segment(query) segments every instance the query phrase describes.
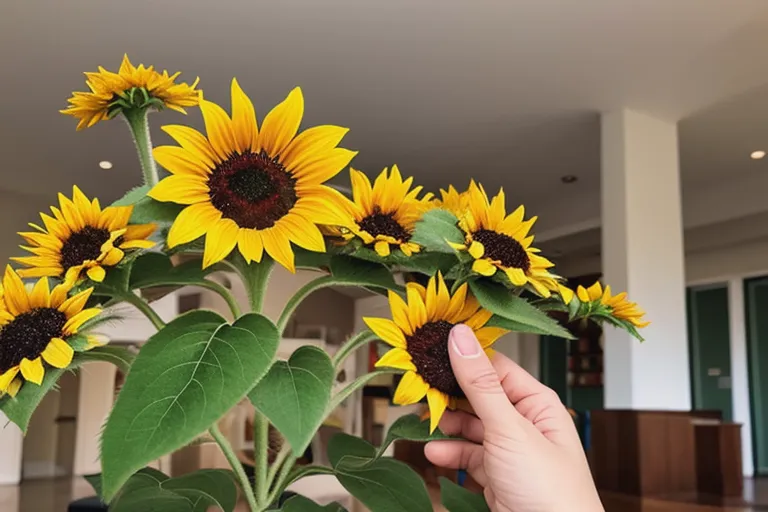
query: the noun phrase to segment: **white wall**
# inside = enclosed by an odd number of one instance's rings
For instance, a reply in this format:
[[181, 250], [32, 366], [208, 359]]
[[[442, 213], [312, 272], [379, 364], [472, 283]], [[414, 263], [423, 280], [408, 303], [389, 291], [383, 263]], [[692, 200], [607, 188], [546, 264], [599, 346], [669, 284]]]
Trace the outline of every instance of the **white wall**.
[[99, 440], [103, 425], [114, 402], [114, 390], [116, 374], [116, 368], [112, 364], [103, 362], [90, 362], [83, 365], [80, 370], [80, 385], [77, 428], [75, 441], [76, 447], [73, 473], [78, 476], [92, 474], [101, 472], [100, 459]]
[[0, 457], [0, 485], [14, 485], [19, 483], [21, 478], [22, 447], [23, 443], [23, 435], [18, 427], [7, 419], [4, 413], [0, 412], [0, 453], [3, 453]]

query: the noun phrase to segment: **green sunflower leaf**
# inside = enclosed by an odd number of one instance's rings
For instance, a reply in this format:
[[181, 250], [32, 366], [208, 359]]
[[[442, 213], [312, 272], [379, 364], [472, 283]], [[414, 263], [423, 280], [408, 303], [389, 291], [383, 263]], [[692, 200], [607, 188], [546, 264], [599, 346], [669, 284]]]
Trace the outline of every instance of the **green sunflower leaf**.
[[96, 361], [107, 362], [112, 364], [125, 374], [128, 373], [136, 356], [128, 348], [115, 345], [106, 345], [108, 346], [97, 347], [87, 351], [78, 354], [77, 358], [80, 364], [91, 361]]
[[141, 185], [143, 186], [134, 187], [119, 199], [113, 202], [110, 206], [130, 206], [136, 204], [137, 202], [145, 197], [151, 188], [149, 185]]
[[138, 289], [162, 286], [179, 286], [201, 284], [205, 285], [209, 282], [204, 278], [214, 269], [203, 269], [201, 261], [196, 259], [174, 266], [169, 256], [161, 253], [149, 252], [141, 255], [137, 258], [133, 265], [130, 277], [129, 289]]
[[366, 286], [397, 290], [401, 288], [396, 283], [390, 270], [383, 265], [346, 256], [333, 256], [330, 261], [330, 268], [334, 284], [346, 284], [360, 286]]
[[491, 512], [482, 494], [474, 493], [460, 486], [444, 477], [440, 477], [439, 480], [441, 491], [441, 502], [449, 512]]
[[[67, 369], [59, 369], [46, 366], [45, 373], [41, 386], [30, 382], [24, 382], [15, 397], [8, 395], [4, 395], [0, 400], [0, 409], [8, 418], [20, 428], [22, 432], [26, 433], [30, 420], [34, 412], [42, 400], [48, 392], [54, 389], [59, 379]], [[73, 362], [68, 369], [74, 369], [77, 365]]]
[[458, 225], [458, 218], [452, 213], [443, 209], [436, 208], [425, 213], [416, 225], [411, 241], [419, 245], [428, 251], [453, 254], [455, 253], [455, 249], [450, 246], [448, 242], [459, 244], [464, 244], [465, 240], [464, 235]]
[[319, 505], [313, 501], [301, 495], [295, 495], [287, 500], [280, 510], [284, 512], [348, 512], [343, 506], [336, 502], [323, 506]]
[[289, 442], [294, 453], [297, 457], [301, 456], [309, 445], [312, 438], [324, 419], [330, 402], [334, 373], [333, 365], [328, 355], [321, 349], [311, 346], [303, 346], [294, 352], [288, 361], [276, 361], [267, 374], [249, 394], [249, 398], [256, 408], [267, 417]]
[[430, 435], [429, 430], [430, 424], [429, 420], [422, 421], [418, 415], [414, 414], [410, 414], [398, 418], [391, 426], [382, 445], [378, 449], [377, 456], [383, 454], [390, 444], [398, 440], [421, 441], [425, 442], [435, 440], [443, 440], [456, 439], [442, 433], [438, 428]]
[[129, 222], [136, 224], [145, 224], [149, 223], [164, 224], [171, 224], [186, 206], [170, 202], [164, 202], [156, 201], [147, 195], [136, 202]]
[[569, 339], [573, 339], [572, 335], [554, 319], [525, 300], [515, 295], [503, 286], [486, 280], [477, 279], [469, 282], [471, 291], [483, 307], [499, 317], [510, 321], [507, 328], [516, 327], [518, 332], [524, 332], [549, 335]]
[[338, 434], [329, 441], [328, 455], [338, 480], [348, 491], [370, 509], [379, 512], [421, 512], [432, 509], [431, 501], [424, 482], [412, 468], [403, 462], [386, 457], [376, 458], [376, 449], [364, 440], [344, 434]]
[[150, 338], [134, 361], [123, 388], [107, 421], [102, 438], [103, 490], [106, 500], [111, 499], [134, 472], [159, 457], [185, 445], [205, 431], [243, 398], [267, 372], [277, 349], [278, 335], [275, 326], [266, 318], [257, 314], [245, 315], [229, 326], [220, 315], [209, 311], [197, 310], [179, 316]]
[[[322, 253], [310, 251], [297, 246], [293, 247], [295, 258], [295, 264], [296, 268], [313, 269], [327, 269], [330, 264], [331, 254], [327, 253]], [[326, 241], [326, 245], [328, 245], [328, 241]]]
[[232, 472], [228, 470], [214, 469], [205, 469], [161, 482], [161, 488], [187, 498], [195, 504], [192, 512], [206, 512], [212, 505], [225, 512], [230, 512], [234, 510], [238, 497], [238, 489]]

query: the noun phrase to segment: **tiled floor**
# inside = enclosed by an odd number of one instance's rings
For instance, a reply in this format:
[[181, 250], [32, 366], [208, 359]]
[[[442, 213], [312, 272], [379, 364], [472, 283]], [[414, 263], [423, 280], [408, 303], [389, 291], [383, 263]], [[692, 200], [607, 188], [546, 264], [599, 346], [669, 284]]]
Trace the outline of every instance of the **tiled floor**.
[[[641, 500], [631, 497], [609, 494], [602, 494], [606, 512], [715, 512], [719, 511], [736, 512], [768, 511], [768, 479], [747, 482], [745, 496], [754, 506], [744, 506], [732, 505], [732, 500], [725, 506], [713, 504], [711, 499], [695, 499], [689, 496], [674, 496], [674, 501], [657, 499], [651, 500]], [[0, 512], [66, 512], [68, 503], [73, 499], [93, 494], [90, 488], [82, 479], [62, 479], [58, 480], [40, 480], [26, 482], [20, 486], [0, 486]], [[439, 492], [433, 490], [432, 494], [436, 504], [439, 500]], [[436, 505], [435, 511], [445, 512], [440, 506]], [[704, 502], [710, 504], [691, 503], [695, 501]]]

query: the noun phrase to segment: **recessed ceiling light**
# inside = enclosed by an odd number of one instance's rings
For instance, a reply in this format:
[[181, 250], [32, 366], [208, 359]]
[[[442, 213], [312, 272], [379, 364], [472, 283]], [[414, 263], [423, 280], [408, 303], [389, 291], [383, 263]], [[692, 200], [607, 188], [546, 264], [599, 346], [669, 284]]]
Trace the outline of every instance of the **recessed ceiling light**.
[[99, 162], [99, 166], [101, 169], [108, 170], [112, 168], [113, 166], [112, 162], [104, 160]]
[[756, 160], [764, 158], [766, 156], [766, 152], [762, 150], [757, 150], [759, 151], [753, 151], [750, 155], [751, 158]]
[[574, 175], [566, 175], [561, 177], [561, 179], [562, 183], [567, 184], [571, 184], [577, 181], [578, 177]]

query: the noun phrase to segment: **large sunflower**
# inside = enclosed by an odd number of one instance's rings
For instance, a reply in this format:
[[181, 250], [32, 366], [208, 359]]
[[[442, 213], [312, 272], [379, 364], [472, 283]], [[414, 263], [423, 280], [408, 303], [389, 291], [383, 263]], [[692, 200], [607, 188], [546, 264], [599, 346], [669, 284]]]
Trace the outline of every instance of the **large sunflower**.
[[[59, 284], [51, 292], [47, 278], [43, 277], [28, 292], [21, 279], [11, 267], [7, 265], [2, 284], [2, 297], [0, 301], [0, 395], [6, 393], [15, 396], [22, 384], [22, 379], [41, 385], [45, 372], [43, 362], [57, 368], [65, 368], [72, 361], [74, 350], [67, 339], [76, 333], [83, 324], [100, 313], [98, 308], [83, 309], [92, 291], [92, 287], [67, 299], [67, 295], [71, 287], [67, 284]], [[96, 345], [95, 340], [89, 340], [90, 345]]]
[[528, 283], [540, 296], [549, 297], [552, 291], [558, 291], [557, 276], [548, 271], [555, 265], [545, 258], [538, 255], [539, 251], [531, 246], [534, 237], [529, 235], [530, 230], [536, 219], [524, 220], [524, 207], [520, 206], [512, 214], [506, 215], [505, 197], [502, 189], [490, 202], [484, 189], [472, 181], [467, 192], [467, 210], [459, 219], [459, 226], [465, 234], [466, 244], [453, 246], [460, 250], [466, 250], [474, 259], [473, 270], [481, 275], [492, 276], [499, 270], [503, 271], [514, 286], [524, 286]]
[[496, 327], [484, 327], [493, 313], [481, 308], [477, 300], [469, 294], [467, 284], [462, 284], [455, 293], [450, 294], [441, 274], [430, 278], [426, 288], [419, 284], [411, 282], [406, 285], [407, 302], [394, 292], [389, 292], [389, 302], [393, 319], [375, 318], [363, 318], [366, 323], [376, 335], [393, 347], [376, 363], [376, 367], [390, 367], [406, 371], [395, 393], [394, 402], [401, 405], [417, 403], [426, 396], [429, 405], [431, 421], [430, 431], [434, 431], [447, 407], [456, 408], [456, 399], [464, 396], [452, 370], [448, 350], [448, 336], [453, 326], [462, 322], [472, 328], [485, 351], [490, 355], [492, 351], [489, 347], [501, 336], [509, 331]]
[[61, 278], [74, 284], [84, 271], [91, 280], [99, 282], [105, 278], [105, 267], [117, 265], [123, 258], [126, 250], [151, 248], [155, 243], [147, 239], [156, 229], [155, 224], [127, 225], [134, 206], [109, 207], [101, 209], [98, 199], [89, 200], [78, 187], [74, 185], [72, 200], [59, 193], [59, 207], [50, 207], [54, 217], [40, 213], [44, 227], [30, 224], [36, 231], [19, 233], [29, 245], [21, 247], [34, 255], [11, 258], [29, 268], [18, 270], [19, 275], [24, 278], [48, 276]]
[[380, 256], [388, 256], [391, 252], [391, 246], [398, 248], [407, 256], [420, 251], [420, 246], [410, 241], [416, 223], [431, 206], [432, 194], [427, 194], [419, 200], [418, 196], [423, 187], [418, 186], [411, 189], [413, 177], [403, 180], [397, 166], [393, 165], [391, 173], [385, 168], [376, 179], [373, 185], [365, 174], [354, 169], [350, 169], [353, 198], [353, 203], [348, 203], [354, 221], [344, 238], [350, 239], [358, 236], [366, 245], [372, 245]]
[[325, 252], [325, 243], [317, 224], [344, 225], [349, 221], [343, 205], [347, 200], [339, 192], [323, 184], [349, 163], [357, 152], [336, 147], [348, 130], [337, 126], [316, 126], [296, 135], [303, 116], [304, 102], [301, 90], [296, 88], [266, 116], [259, 130], [253, 104], [233, 78], [232, 85], [232, 118], [217, 104], [203, 100], [200, 104], [206, 127], [207, 137], [186, 126], [166, 126], [162, 128], [182, 146], [162, 146], [153, 150], [157, 162], [172, 173], [153, 188], [149, 194], [153, 199], [188, 205], [178, 216], [168, 234], [168, 246], [174, 247], [206, 235], [203, 265], [207, 267], [225, 258], [236, 246], [246, 260], [260, 262], [264, 251], [289, 270], [294, 271], [294, 255], [291, 242], [311, 251]]
[[627, 321], [637, 328], [643, 328], [651, 323], [643, 320], [645, 313], [636, 303], [628, 301], [626, 292], [622, 292], [616, 295], [612, 295], [610, 286], [606, 286], [604, 290], [599, 280], [587, 289], [580, 285], [577, 289], [577, 295], [580, 301], [584, 303], [599, 301], [600, 304], [608, 308], [611, 315], [616, 318]]
[[125, 54], [118, 73], [110, 72], [100, 66], [97, 72], [85, 72], [90, 92], [74, 92], [72, 97], [68, 100], [70, 106], [60, 112], [80, 119], [76, 130], [88, 128], [100, 121], [110, 119], [116, 115], [126, 106], [152, 106], [159, 109], [165, 107], [184, 113], [184, 107], [197, 106], [200, 96], [200, 91], [195, 89], [198, 79], [191, 85], [175, 82], [180, 72], [169, 75], [167, 71], [160, 73], [154, 70], [153, 66], [145, 67], [142, 63], [137, 67], [133, 66]]

